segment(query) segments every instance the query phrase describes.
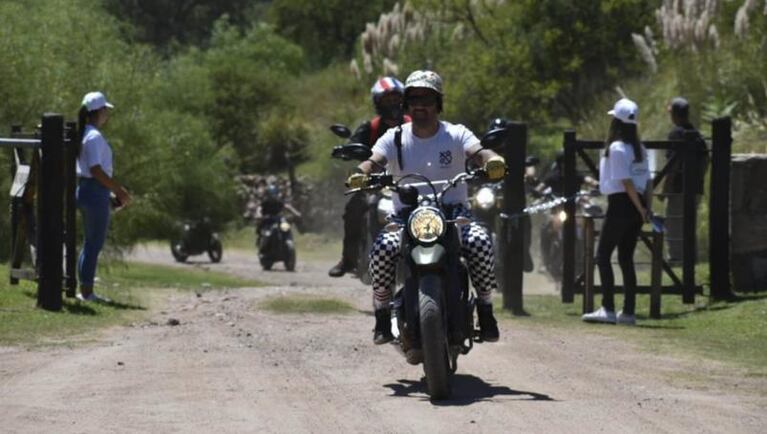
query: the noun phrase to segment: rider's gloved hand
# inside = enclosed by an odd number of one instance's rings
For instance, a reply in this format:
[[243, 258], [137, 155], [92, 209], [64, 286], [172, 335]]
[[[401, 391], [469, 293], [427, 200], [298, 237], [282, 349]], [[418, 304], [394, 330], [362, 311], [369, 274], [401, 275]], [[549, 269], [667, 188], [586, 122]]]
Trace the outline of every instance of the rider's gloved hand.
[[353, 189], [362, 188], [366, 186], [369, 179], [369, 175], [362, 173], [353, 173], [347, 178], [346, 185], [349, 188]]
[[496, 181], [500, 180], [505, 176], [507, 167], [505, 161], [505, 159], [501, 156], [496, 155], [487, 160], [484, 165], [484, 170], [488, 177], [492, 181]]

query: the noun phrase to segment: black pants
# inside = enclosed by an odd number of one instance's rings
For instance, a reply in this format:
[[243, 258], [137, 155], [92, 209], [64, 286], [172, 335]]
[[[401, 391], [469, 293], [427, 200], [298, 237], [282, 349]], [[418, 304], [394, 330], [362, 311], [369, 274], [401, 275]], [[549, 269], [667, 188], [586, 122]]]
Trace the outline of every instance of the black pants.
[[367, 199], [367, 193], [359, 192], [352, 195], [347, 202], [343, 216], [344, 224], [344, 231], [342, 259], [352, 266], [356, 266], [358, 246], [362, 241], [362, 237], [364, 228], [363, 219], [368, 208]]
[[639, 233], [643, 224], [643, 219], [630, 199], [627, 193], [616, 193], [608, 196], [608, 207], [597, 250], [597, 260], [603, 293], [602, 305], [606, 310], [615, 311], [614, 300], [615, 287], [613, 270], [610, 261], [613, 251], [618, 247], [618, 260], [623, 274], [624, 298], [623, 313], [632, 315], [635, 313], [636, 279], [633, 257]]

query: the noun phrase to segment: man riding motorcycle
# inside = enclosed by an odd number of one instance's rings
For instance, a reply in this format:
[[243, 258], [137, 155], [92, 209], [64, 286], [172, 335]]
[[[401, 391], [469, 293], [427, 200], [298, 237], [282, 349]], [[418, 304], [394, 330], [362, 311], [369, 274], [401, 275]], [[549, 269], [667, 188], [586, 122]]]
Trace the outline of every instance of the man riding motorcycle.
[[[353, 188], [363, 187], [368, 179], [368, 174], [378, 172], [385, 168], [396, 177], [408, 173], [418, 173], [429, 179], [450, 179], [464, 171], [466, 159], [470, 157], [480, 160], [491, 181], [504, 177], [506, 168], [504, 159], [491, 150], [482, 148], [476, 136], [462, 125], [449, 123], [439, 119], [443, 103], [442, 80], [434, 71], [414, 71], [407, 79], [404, 92], [405, 100], [403, 106], [411, 116], [412, 122], [390, 130], [378, 140], [372, 150], [372, 156], [357, 167], [358, 172], [349, 177], [346, 184]], [[477, 306], [481, 337], [485, 342], [498, 341], [499, 333], [492, 309], [492, 292], [497, 288], [492, 237], [482, 225], [473, 222], [462, 227], [461, 235], [462, 253], [467, 262], [470, 276], [479, 298]], [[390, 329], [390, 303], [396, 276], [395, 269], [399, 254], [401, 232], [389, 232], [384, 230], [376, 238], [370, 256], [370, 270], [374, 294], [374, 305], [376, 321], [373, 343], [381, 345], [394, 339]], [[449, 220], [459, 216], [470, 217], [466, 184], [451, 189], [442, 202], [451, 206]], [[402, 203], [395, 197], [395, 211], [402, 211]]]
[[[548, 187], [553, 195], [560, 198], [564, 196], [564, 152], [560, 150], [557, 153], [555, 159], [546, 175], [535, 189], [533, 194], [539, 196], [543, 196]], [[559, 237], [560, 235], [550, 219], [547, 219], [540, 231], [540, 240], [541, 258], [548, 258], [551, 253], [550, 251], [554, 237]], [[585, 176], [576, 172], [576, 182], [579, 187], [585, 184], [592, 188], [599, 188], [599, 182], [590, 176]], [[546, 261], [544, 260], [541, 265], [540, 271], [544, 271]], [[556, 273], [556, 269], [547, 271]]]
[[[402, 109], [402, 101], [404, 90], [404, 85], [394, 77], [383, 77], [375, 82], [371, 89], [371, 96], [377, 116], [372, 119], [360, 125], [349, 139], [350, 143], [358, 143], [372, 147], [383, 134], [390, 129], [410, 120], [409, 116], [403, 116]], [[344, 218], [344, 232], [342, 256], [341, 260], [329, 270], [328, 274], [332, 277], [340, 277], [357, 267], [357, 247], [362, 241], [364, 227], [361, 223], [369, 206], [364, 192], [359, 192], [351, 195], [345, 207]]]
[[256, 229], [256, 233], [260, 235], [263, 225], [270, 224], [276, 219], [280, 218], [282, 211], [286, 210], [293, 215], [295, 219], [300, 219], [301, 213], [291, 205], [282, 200], [279, 187], [273, 184], [267, 186], [264, 197], [257, 209], [255, 213]]

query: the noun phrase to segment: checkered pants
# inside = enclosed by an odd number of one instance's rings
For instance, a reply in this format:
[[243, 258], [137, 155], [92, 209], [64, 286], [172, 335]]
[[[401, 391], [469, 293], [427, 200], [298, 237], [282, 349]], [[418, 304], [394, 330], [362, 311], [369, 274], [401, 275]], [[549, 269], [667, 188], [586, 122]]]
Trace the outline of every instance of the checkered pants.
[[[495, 264], [494, 253], [491, 235], [486, 228], [473, 221], [472, 224], [461, 226], [461, 234], [462, 254], [468, 264], [468, 269], [471, 280], [480, 301], [490, 303], [492, 294], [497, 287], [497, 282], [495, 276]], [[396, 264], [400, 257], [400, 249], [401, 231], [394, 233], [383, 231], [377, 236], [370, 253], [370, 263], [369, 268], [371, 276], [374, 295], [373, 303], [375, 310], [388, 307], [391, 299], [396, 278]]]

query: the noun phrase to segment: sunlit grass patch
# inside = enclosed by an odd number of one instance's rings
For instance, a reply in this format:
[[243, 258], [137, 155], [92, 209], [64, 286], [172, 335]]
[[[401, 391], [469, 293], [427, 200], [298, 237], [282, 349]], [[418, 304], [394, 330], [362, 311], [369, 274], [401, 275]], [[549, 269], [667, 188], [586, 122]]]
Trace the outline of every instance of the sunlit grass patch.
[[302, 314], [306, 313], [321, 314], [342, 314], [349, 313], [355, 310], [353, 306], [345, 301], [333, 298], [309, 295], [290, 295], [270, 298], [260, 303], [259, 307], [276, 313], [285, 314]]
[[[698, 296], [695, 305], [683, 305], [680, 296], [662, 296], [662, 318], [657, 320], [649, 318], [649, 295], [640, 295], [637, 299], [637, 327], [591, 324], [580, 321], [582, 297], [577, 295], [573, 304], [563, 304], [559, 296], [531, 295], [524, 298], [525, 310], [530, 316], [526, 317], [514, 317], [505, 310], [499, 317], [510, 318], [515, 322], [566, 329], [570, 332], [597, 334], [637, 343], [646, 350], [661, 354], [683, 354], [733, 363], [747, 368], [752, 376], [767, 376], [767, 295], [755, 295], [743, 296], [737, 302], [710, 302], [707, 297]], [[616, 295], [616, 308], [622, 307], [622, 296]], [[601, 296], [597, 294], [594, 307], [599, 307]]]

